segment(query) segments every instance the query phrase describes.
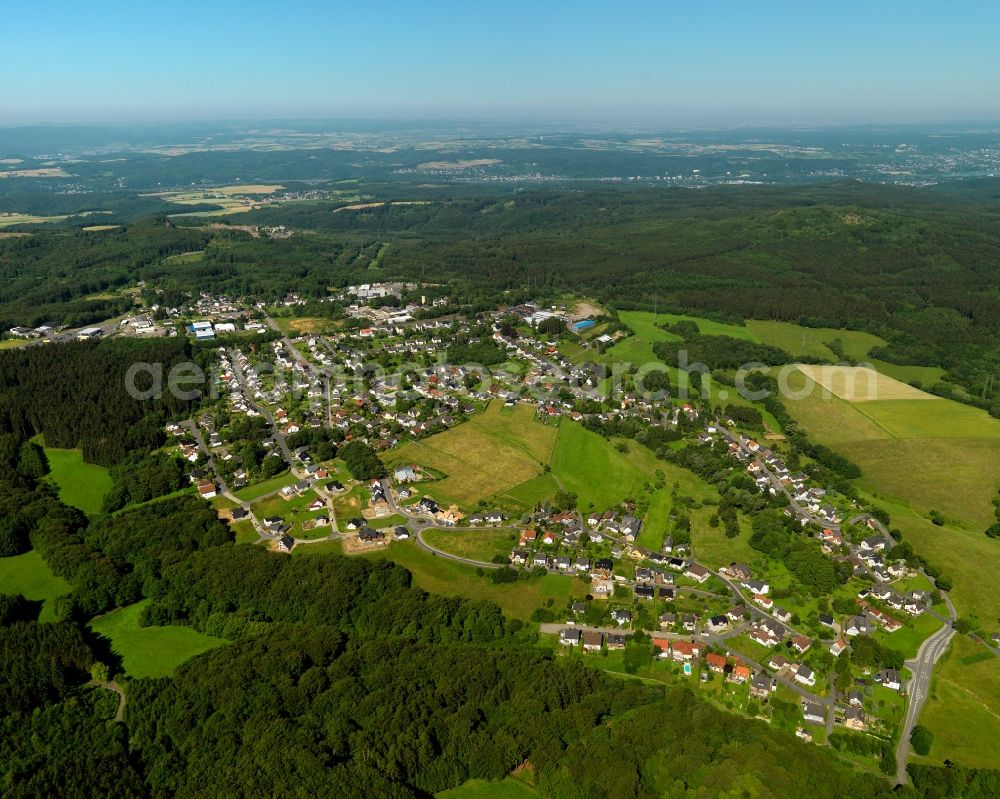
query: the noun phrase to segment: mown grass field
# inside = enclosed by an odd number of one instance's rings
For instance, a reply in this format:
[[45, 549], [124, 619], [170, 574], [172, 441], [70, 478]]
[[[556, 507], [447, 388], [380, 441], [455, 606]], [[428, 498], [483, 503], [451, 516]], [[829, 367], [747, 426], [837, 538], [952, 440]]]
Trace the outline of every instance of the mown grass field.
[[423, 539], [430, 545], [441, 550], [461, 557], [488, 562], [498, 552], [507, 553], [518, 540], [517, 534], [508, 527], [494, 530], [431, 529], [423, 532]]
[[961, 527], [985, 529], [994, 518], [992, 501], [1000, 484], [1000, 422], [983, 411], [945, 399], [925, 400], [882, 400], [854, 403], [823, 395], [820, 389], [801, 399], [786, 399], [786, 407], [816, 442], [832, 447], [858, 464], [864, 473], [859, 485], [874, 493], [897, 498], [924, 515], [934, 508]]
[[139, 626], [139, 617], [146, 602], [144, 601], [114, 611], [91, 622], [89, 626], [93, 631], [110, 639], [112, 643], [112, 650], [122, 658], [122, 667], [127, 675], [136, 678], [169, 676], [183, 663], [197, 655], [228, 643], [224, 640], [205, 635], [189, 627], [172, 626], [143, 628]]
[[822, 328], [811, 328], [786, 322], [754, 320], [748, 320], [746, 326], [758, 342], [781, 348], [796, 357], [810, 356], [837, 361], [841, 359], [826, 345], [835, 340], [841, 341], [845, 356], [854, 360], [865, 360], [871, 348], [887, 344], [881, 337], [865, 332], [842, 329]]
[[0, 592], [7, 594], [19, 594], [30, 600], [44, 602], [39, 617], [39, 621], [50, 621], [55, 619], [54, 599], [72, 592], [72, 588], [66, 580], [53, 574], [48, 565], [37, 551], [32, 550], [17, 556], [0, 558]]
[[540, 475], [551, 456], [558, 430], [555, 426], [542, 423], [534, 418], [534, 409], [526, 405], [517, 405], [509, 412], [501, 414], [501, 403], [494, 402], [484, 412], [453, 428], [430, 438], [407, 443], [392, 453], [389, 465], [413, 463], [433, 469], [446, 475], [443, 479], [417, 485], [418, 490], [428, 493], [441, 503], [473, 508], [480, 499], [500, 495]]
[[941, 660], [932, 681], [930, 695], [918, 721], [934, 733], [934, 742], [927, 757], [912, 756], [916, 762], [940, 764], [945, 760], [952, 760], [971, 767], [997, 768], [997, 742], [1000, 738], [1000, 708], [995, 701], [1000, 694], [1000, 661], [992, 656], [986, 660], [976, 657], [986, 650], [963, 636], [955, 635], [948, 652]]
[[[485, 599], [495, 603], [509, 616], [527, 621], [532, 612], [543, 605], [545, 600], [551, 597], [557, 607], [562, 606], [571, 597], [584, 597], [587, 592], [587, 584], [572, 576], [551, 574], [528, 581], [496, 585], [486, 576], [479, 576], [474, 567], [436, 556], [421, 549], [412, 541], [392, 542], [387, 548], [362, 555], [369, 558], [387, 558], [407, 568], [413, 575], [414, 584], [426, 591], [446, 596], [457, 596], [473, 599]], [[312, 546], [325, 546], [321, 544], [300, 547], [304, 550]]]
[[107, 468], [84, 462], [81, 449], [54, 449], [45, 447], [45, 452], [50, 468], [48, 479], [57, 486], [60, 499], [65, 503], [84, 511], [89, 516], [93, 516], [101, 512], [103, 498], [113, 485]]

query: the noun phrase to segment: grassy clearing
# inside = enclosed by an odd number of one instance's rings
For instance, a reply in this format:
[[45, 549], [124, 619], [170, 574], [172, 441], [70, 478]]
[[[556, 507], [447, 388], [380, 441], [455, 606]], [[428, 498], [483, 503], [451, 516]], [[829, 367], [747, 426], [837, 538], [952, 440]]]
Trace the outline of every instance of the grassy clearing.
[[424, 532], [423, 537], [426, 542], [434, 547], [458, 556], [481, 561], [490, 561], [493, 555], [499, 552], [506, 553], [517, 541], [517, 536], [512, 530], [502, 528], [495, 530], [431, 529]]
[[197, 655], [228, 643], [224, 640], [202, 634], [189, 627], [170, 626], [162, 627], [139, 627], [139, 620], [145, 601], [119, 609], [91, 622], [89, 626], [95, 632], [111, 639], [113, 651], [121, 657], [124, 672], [134, 678], [169, 676], [184, 662]]
[[88, 516], [93, 516], [101, 512], [104, 495], [112, 488], [112, 481], [107, 468], [84, 462], [81, 449], [60, 449], [44, 448], [50, 467], [50, 472], [47, 478], [57, 486], [60, 498], [64, 503], [83, 510]]
[[501, 781], [488, 781], [480, 779], [470, 780], [455, 788], [446, 790], [435, 794], [436, 799], [518, 799], [518, 797], [537, 797], [538, 793], [526, 784], [512, 777], [508, 777]]
[[557, 606], [565, 603], [571, 596], [582, 597], [587, 594], [587, 585], [577, 578], [566, 575], [547, 575], [541, 578], [494, 586], [487, 577], [478, 575], [475, 568], [427, 553], [411, 541], [391, 543], [387, 549], [362, 555], [371, 558], [387, 558], [407, 568], [413, 575], [414, 584], [426, 591], [446, 596], [459, 596], [471, 599], [484, 599], [494, 602], [509, 616], [525, 620], [551, 596]]
[[826, 345], [835, 340], [840, 340], [845, 356], [854, 360], [863, 360], [872, 348], [887, 344], [882, 338], [866, 332], [842, 329], [822, 328], [810, 328], [786, 322], [748, 320], [746, 326], [759, 342], [778, 347], [795, 356], [810, 356], [837, 361], [841, 359]]
[[481, 499], [502, 494], [540, 475], [549, 460], [558, 429], [535, 420], [533, 408], [526, 405], [517, 405], [511, 413], [501, 414], [500, 403], [492, 403], [487, 410], [464, 423], [431, 438], [408, 443], [392, 453], [390, 466], [412, 462], [446, 474], [443, 479], [418, 487], [441, 502], [473, 508]]
[[750, 327], [719, 322], [700, 317], [683, 315], [661, 313], [656, 318], [660, 324], [671, 324], [681, 321], [687, 321], [694, 322], [698, 327], [700, 333], [704, 335], [715, 335], [726, 336], [755, 342], [759, 340]]
[[935, 736], [931, 751], [927, 757], [914, 756], [914, 761], [939, 764], [948, 759], [970, 767], [993, 768], [997, 766], [996, 742], [1000, 736], [1000, 712], [996, 700], [1000, 693], [1000, 669], [994, 657], [989, 660], [980, 660], [974, 657], [984, 651], [982, 647], [962, 636], [955, 636], [932, 681], [930, 696], [921, 714], [920, 723], [932, 730]]
[[66, 580], [53, 574], [50, 568], [38, 552], [33, 550], [18, 556], [0, 558], [0, 592], [8, 594], [19, 594], [30, 600], [43, 602], [39, 621], [50, 621], [55, 619], [54, 599], [72, 592], [72, 587]]
[[941, 398], [932, 400], [882, 400], [857, 404], [857, 409], [893, 436], [899, 438], [985, 438], [1000, 439], [1000, 421], [990, 416], [986, 411]]

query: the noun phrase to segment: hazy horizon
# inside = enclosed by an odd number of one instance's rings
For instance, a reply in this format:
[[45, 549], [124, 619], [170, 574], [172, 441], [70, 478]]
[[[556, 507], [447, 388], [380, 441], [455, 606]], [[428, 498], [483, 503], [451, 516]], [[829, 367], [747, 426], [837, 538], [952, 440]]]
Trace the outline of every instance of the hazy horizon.
[[890, 2], [874, 5], [848, 0], [832, 11], [779, 1], [751, 7], [727, 1], [699, 9], [641, 2], [617, 9], [595, 2], [539, 4], [512, 2], [500, 11], [451, 2], [350, 4], [294, 0], [279, 7], [253, 0], [241, 4], [176, 2], [169, 13], [116, 0], [87, 7], [44, 1], [6, 9], [7, 38], [0, 62], [9, 78], [0, 88], [0, 124], [137, 124], [221, 120], [387, 119], [454, 120], [673, 127], [709, 126], [766, 127], [947, 123], [1000, 118], [1000, 54], [991, 40], [1000, 22], [1000, 9], [962, 0], [948, 5]]

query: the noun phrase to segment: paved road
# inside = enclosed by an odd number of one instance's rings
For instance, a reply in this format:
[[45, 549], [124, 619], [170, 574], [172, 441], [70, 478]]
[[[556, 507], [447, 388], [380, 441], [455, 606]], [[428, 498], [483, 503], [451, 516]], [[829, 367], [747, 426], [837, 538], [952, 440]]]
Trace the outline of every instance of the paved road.
[[208, 466], [211, 470], [219, 488], [219, 493], [231, 501], [241, 505], [243, 504], [235, 495], [230, 492], [228, 486], [216, 467], [212, 453], [206, 444], [199, 428], [193, 419], [188, 419], [180, 422], [180, 425], [187, 428], [195, 440], [199, 448], [206, 457]]
[[896, 752], [897, 774], [897, 784], [905, 784], [908, 780], [906, 765], [910, 744], [910, 737], [929, 693], [930, 683], [935, 664], [945, 652], [955, 631], [950, 623], [944, 626], [924, 641], [914, 659], [906, 662], [906, 666], [911, 670], [912, 674], [909, 686], [909, 699]]

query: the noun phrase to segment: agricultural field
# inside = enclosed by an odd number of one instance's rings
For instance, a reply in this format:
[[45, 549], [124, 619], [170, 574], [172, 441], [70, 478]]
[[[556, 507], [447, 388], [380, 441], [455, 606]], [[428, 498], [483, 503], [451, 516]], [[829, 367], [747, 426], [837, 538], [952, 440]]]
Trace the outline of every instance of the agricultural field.
[[139, 618], [146, 602], [144, 601], [110, 612], [88, 624], [93, 631], [110, 639], [113, 651], [122, 658], [122, 667], [128, 676], [136, 678], [169, 676], [183, 663], [195, 656], [228, 643], [224, 640], [203, 634], [189, 627], [175, 626], [153, 627], [139, 627]]
[[39, 616], [40, 621], [55, 621], [55, 601], [58, 597], [71, 593], [72, 586], [64, 579], [55, 575], [37, 551], [32, 550], [21, 555], [0, 558], [0, 591], [9, 594], [19, 594], [30, 600], [44, 602]]
[[822, 390], [814, 390], [805, 399], [785, 400], [789, 412], [800, 422], [815, 441], [832, 447], [857, 463], [864, 473], [860, 484], [869, 491], [901, 499], [923, 514], [934, 509], [964, 525], [985, 528], [993, 517], [992, 501], [1000, 481], [996, 465], [1000, 460], [1000, 422], [983, 411], [945, 399], [880, 400], [850, 403], [835, 397], [824, 397]]
[[216, 205], [222, 208], [202, 211], [196, 210], [185, 213], [172, 214], [172, 216], [224, 216], [251, 211], [259, 207], [250, 197], [256, 195], [271, 194], [284, 187], [280, 185], [268, 185], [249, 184], [185, 191], [158, 192], [143, 196], [152, 196], [161, 198], [166, 202], [196, 208], [202, 205]]
[[841, 399], [851, 402], [881, 402], [897, 400], [915, 400], [938, 401], [940, 398], [922, 391], [869, 368], [832, 365], [808, 365], [800, 364], [796, 368], [821, 388], [821, 393], [825, 396], [832, 394]]
[[84, 462], [81, 449], [59, 449], [45, 448], [45, 453], [51, 469], [47, 479], [57, 486], [60, 499], [65, 503], [84, 511], [89, 516], [93, 516], [101, 512], [103, 498], [112, 486], [112, 480], [106, 468]]
[[64, 221], [68, 217], [64, 215], [43, 216], [30, 214], [12, 213], [0, 213], [0, 229], [13, 226], [27, 224], [40, 224]]
[[621, 311], [619, 315], [620, 320], [632, 330], [634, 334], [610, 347], [606, 352], [603, 361], [614, 360], [640, 365], [658, 360], [651, 349], [653, 344], [662, 341], [676, 341], [680, 338], [656, 326], [666, 321], [665, 316], [639, 311]]
[[996, 704], [996, 697], [1000, 695], [1000, 671], [997, 667], [997, 659], [983, 647], [962, 636], [955, 635], [933, 678], [929, 697], [919, 720], [934, 733], [934, 741], [929, 755], [925, 757], [913, 755], [913, 761], [940, 764], [946, 760], [957, 761], [969, 767], [996, 768], [996, 742], [1000, 737], [1000, 709]]
[[390, 466], [411, 463], [430, 468], [445, 475], [443, 479], [418, 485], [418, 489], [430, 494], [440, 503], [472, 508], [482, 499], [502, 494], [540, 475], [551, 456], [558, 429], [535, 420], [533, 407], [525, 405], [515, 406], [512, 413], [501, 413], [501, 404], [493, 402], [486, 411], [449, 430], [427, 439], [407, 443], [391, 454]]

